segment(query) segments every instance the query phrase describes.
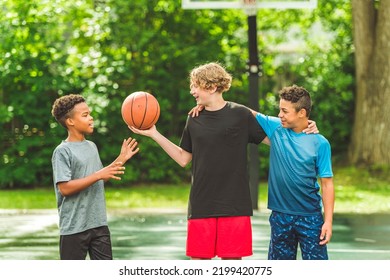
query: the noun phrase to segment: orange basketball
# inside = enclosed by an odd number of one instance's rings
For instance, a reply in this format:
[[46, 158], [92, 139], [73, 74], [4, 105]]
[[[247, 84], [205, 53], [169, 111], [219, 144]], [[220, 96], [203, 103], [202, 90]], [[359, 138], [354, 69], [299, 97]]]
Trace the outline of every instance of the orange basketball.
[[158, 102], [156, 98], [151, 94], [143, 91], [139, 91], [131, 94], [123, 101], [121, 111], [122, 117], [125, 122], [128, 126], [132, 126], [143, 130], [151, 128], [158, 120], [160, 113], [160, 107]]

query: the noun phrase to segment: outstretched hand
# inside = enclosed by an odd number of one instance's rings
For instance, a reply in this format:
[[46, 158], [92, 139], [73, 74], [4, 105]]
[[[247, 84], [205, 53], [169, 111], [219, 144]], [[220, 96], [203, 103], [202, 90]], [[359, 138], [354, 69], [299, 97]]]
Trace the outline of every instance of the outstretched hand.
[[121, 178], [117, 175], [121, 175], [124, 174], [125, 167], [121, 165], [123, 165], [124, 164], [120, 161], [116, 161], [105, 167], [96, 172], [96, 176], [97, 175], [99, 180], [103, 180], [106, 181], [110, 179], [121, 180]]
[[128, 139], [124, 139], [122, 145], [120, 155], [120, 156], [124, 163], [125, 162], [131, 158], [133, 156], [139, 151], [139, 148], [137, 146], [138, 144], [136, 140], [130, 137]]
[[190, 110], [191, 111], [187, 114], [190, 115], [193, 117], [195, 117], [199, 116], [199, 114], [204, 108], [204, 106], [202, 105], [198, 105], [196, 106]]

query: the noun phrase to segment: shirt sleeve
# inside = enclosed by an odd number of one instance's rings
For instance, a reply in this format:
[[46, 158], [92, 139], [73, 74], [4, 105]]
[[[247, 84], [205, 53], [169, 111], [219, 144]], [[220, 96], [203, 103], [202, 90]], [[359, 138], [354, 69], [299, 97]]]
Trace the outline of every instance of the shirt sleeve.
[[53, 173], [53, 177], [54, 183], [55, 185], [60, 182], [67, 182], [71, 180], [72, 179], [71, 164], [71, 160], [69, 155], [66, 150], [67, 149], [56, 149], [53, 154], [52, 161]]
[[317, 163], [318, 177], [323, 178], [328, 178], [333, 177], [332, 167], [331, 156], [331, 147], [329, 141], [322, 137], [322, 141], [320, 141], [318, 153]]
[[180, 144], [179, 146], [186, 151], [190, 153], [192, 153], [192, 141], [189, 132], [188, 128], [190, 117], [187, 117], [186, 125], [185, 125], [180, 142]]
[[249, 142], [251, 143], [258, 144], [262, 142], [267, 135], [266, 134], [263, 128], [260, 126], [251, 112], [252, 111], [249, 111], [248, 118], [249, 118], [248, 123], [249, 121]]
[[281, 122], [279, 118], [270, 116], [263, 115], [265, 114], [258, 113], [256, 116], [256, 119], [258, 123], [263, 129], [268, 137], [271, 138], [274, 132], [277, 128], [281, 126]]

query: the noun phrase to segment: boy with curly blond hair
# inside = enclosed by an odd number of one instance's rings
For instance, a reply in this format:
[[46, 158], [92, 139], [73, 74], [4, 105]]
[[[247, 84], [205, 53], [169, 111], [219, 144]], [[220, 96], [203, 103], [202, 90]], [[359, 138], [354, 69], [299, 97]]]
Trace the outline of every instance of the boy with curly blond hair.
[[224, 100], [223, 93], [229, 90], [233, 77], [218, 63], [213, 62], [194, 68], [190, 74], [190, 93], [195, 99], [198, 105], [203, 105], [205, 110], [196, 118], [188, 117], [179, 146], [174, 144], [158, 132], [155, 126], [148, 130], [140, 130], [130, 126], [133, 132], [150, 137], [158, 143], [182, 168], [192, 161], [192, 181], [189, 199], [186, 255], [193, 259], [210, 259], [217, 256], [223, 259], [239, 259], [243, 257], [252, 255], [252, 238], [251, 217], [253, 213], [250, 192], [247, 165], [247, 143], [259, 144], [266, 136], [249, 109], [242, 105]]

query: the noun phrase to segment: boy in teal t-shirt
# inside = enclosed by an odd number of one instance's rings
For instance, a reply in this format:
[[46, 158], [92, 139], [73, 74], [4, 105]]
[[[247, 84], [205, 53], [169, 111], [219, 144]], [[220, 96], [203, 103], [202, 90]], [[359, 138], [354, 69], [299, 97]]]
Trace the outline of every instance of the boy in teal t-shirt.
[[[328, 259], [326, 244], [330, 241], [332, 234], [332, 228], [334, 201], [334, 192], [330, 145], [327, 139], [319, 134], [308, 134], [301, 132], [308, 126], [308, 120], [311, 110], [311, 99], [309, 94], [303, 87], [293, 86], [283, 88], [280, 93], [280, 111], [277, 118], [257, 113], [256, 117], [258, 122], [264, 130], [271, 142], [270, 157], [270, 166], [268, 184], [268, 207], [272, 212], [270, 217], [271, 237], [268, 259], [296, 259], [298, 243], [300, 246], [303, 259]], [[320, 183], [316, 182], [319, 177]]]

